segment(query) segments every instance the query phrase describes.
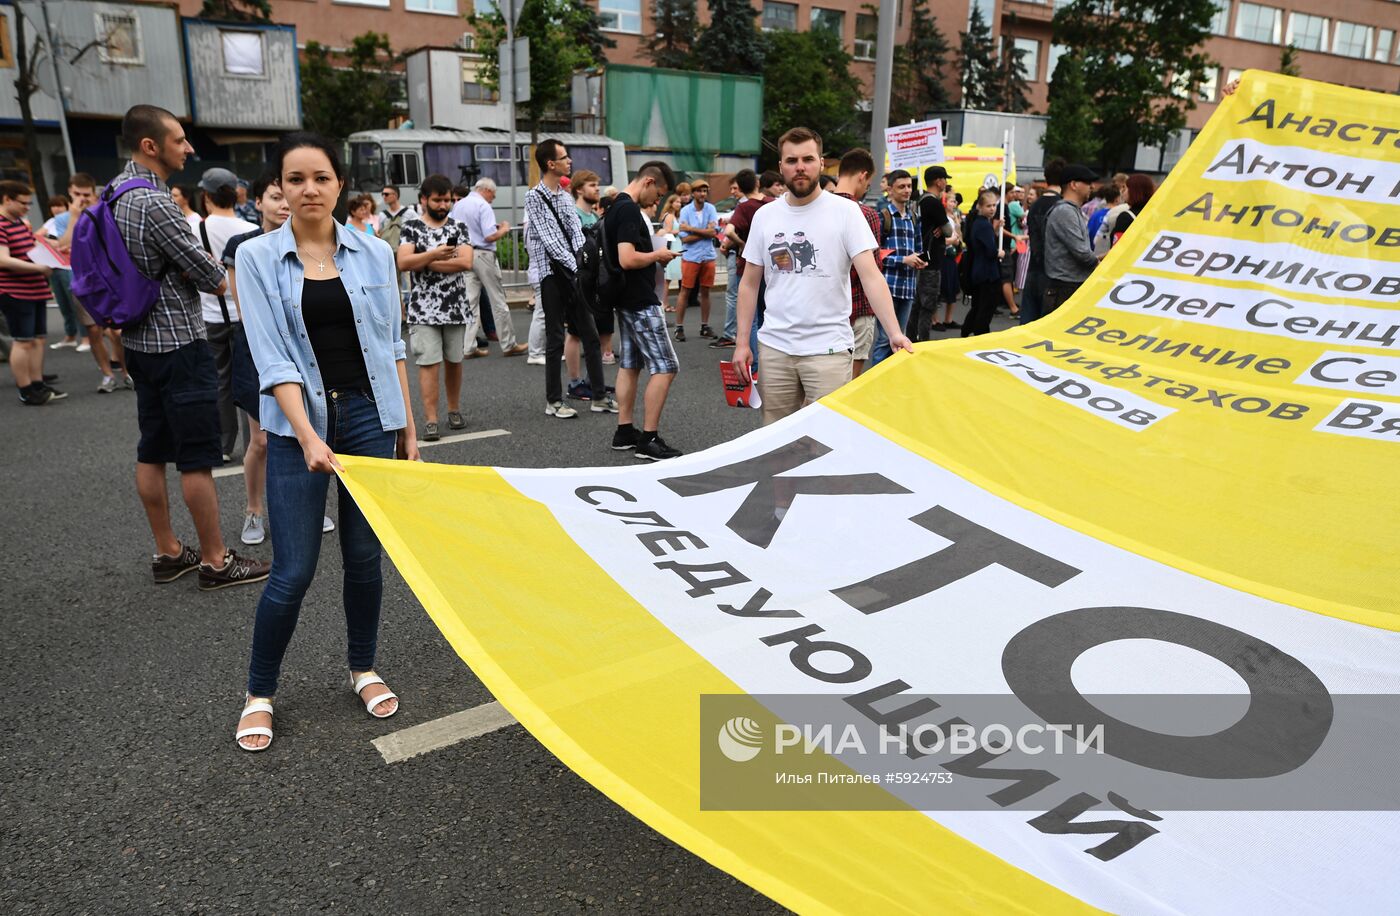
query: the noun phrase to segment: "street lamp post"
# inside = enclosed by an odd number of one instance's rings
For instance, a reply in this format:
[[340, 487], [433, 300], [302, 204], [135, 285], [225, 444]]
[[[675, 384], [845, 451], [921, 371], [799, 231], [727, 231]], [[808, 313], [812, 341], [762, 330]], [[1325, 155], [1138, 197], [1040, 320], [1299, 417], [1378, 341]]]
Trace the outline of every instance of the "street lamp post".
[[885, 131], [889, 123], [889, 116], [894, 45], [898, 7], [897, 3], [881, 2], [879, 7], [875, 75], [875, 90], [872, 108], [871, 148], [876, 167], [880, 174], [884, 174], [886, 152]]

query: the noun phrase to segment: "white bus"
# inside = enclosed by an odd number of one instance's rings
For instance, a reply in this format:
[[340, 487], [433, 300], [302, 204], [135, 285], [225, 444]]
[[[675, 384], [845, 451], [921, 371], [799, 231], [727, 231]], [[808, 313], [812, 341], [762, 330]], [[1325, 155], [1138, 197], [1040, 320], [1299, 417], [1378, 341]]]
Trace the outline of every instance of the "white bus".
[[[524, 193], [529, 191], [533, 154], [529, 133], [515, 133], [518, 167], [513, 177], [509, 168], [510, 134], [499, 130], [412, 129], [361, 131], [350, 135], [350, 193], [370, 193], [378, 202], [385, 183], [399, 187], [404, 204], [416, 203], [419, 183], [429, 174], [443, 174], [456, 184], [472, 185], [479, 177], [491, 178], [499, 186], [494, 208], [503, 219], [508, 219], [513, 203], [523, 212]], [[628, 179], [625, 145], [604, 135], [560, 133], [540, 135], [557, 139], [567, 145], [574, 171], [589, 170], [600, 175], [600, 186], [626, 186]]]

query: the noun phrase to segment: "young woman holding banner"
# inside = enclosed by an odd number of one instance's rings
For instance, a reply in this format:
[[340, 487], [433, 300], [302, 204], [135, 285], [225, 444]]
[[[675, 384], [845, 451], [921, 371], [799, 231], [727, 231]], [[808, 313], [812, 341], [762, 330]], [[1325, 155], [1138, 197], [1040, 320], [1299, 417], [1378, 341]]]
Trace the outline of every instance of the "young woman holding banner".
[[[321, 544], [323, 514], [332, 474], [340, 466], [335, 454], [418, 460], [418, 452], [410, 402], [393, 253], [385, 242], [337, 223], [331, 212], [344, 187], [344, 170], [335, 148], [315, 134], [295, 133], [282, 138], [273, 163], [293, 216], [279, 229], [244, 243], [235, 254], [240, 300], [262, 393], [261, 420], [267, 432], [267, 502], [275, 560], [256, 611], [246, 702], [235, 736], [239, 746], [248, 751], [264, 751], [272, 741], [272, 700], [285, 651], [295, 628], [302, 600], [314, 577]], [[382, 592], [380, 543], [342, 483], [338, 499], [350, 686], [371, 715], [382, 719], [397, 712], [398, 699], [373, 671]]]

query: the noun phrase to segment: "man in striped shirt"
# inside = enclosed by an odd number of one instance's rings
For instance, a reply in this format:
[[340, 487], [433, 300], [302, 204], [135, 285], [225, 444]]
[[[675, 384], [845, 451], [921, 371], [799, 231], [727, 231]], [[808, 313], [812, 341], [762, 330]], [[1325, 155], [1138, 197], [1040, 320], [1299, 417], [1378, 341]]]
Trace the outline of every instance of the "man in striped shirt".
[[33, 200], [31, 187], [21, 182], [4, 180], [0, 185], [0, 310], [6, 319], [13, 342], [9, 360], [22, 404], [40, 406], [67, 395], [45, 385], [42, 364], [46, 331], [46, 306], [50, 293], [48, 279], [51, 268], [31, 261], [29, 255], [36, 245], [34, 234], [24, 220]]

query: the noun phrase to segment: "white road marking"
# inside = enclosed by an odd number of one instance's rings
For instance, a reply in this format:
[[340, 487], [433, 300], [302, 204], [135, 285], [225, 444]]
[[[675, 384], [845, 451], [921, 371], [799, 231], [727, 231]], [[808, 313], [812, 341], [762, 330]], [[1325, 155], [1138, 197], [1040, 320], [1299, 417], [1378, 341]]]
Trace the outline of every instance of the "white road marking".
[[[492, 429], [444, 437], [438, 441], [426, 442], [419, 440], [418, 444], [420, 449], [460, 442], [510, 435], [509, 430], [499, 429]], [[215, 478], [221, 478], [241, 475], [245, 472], [242, 464], [214, 468], [211, 475]]]
[[517, 720], [496, 701], [462, 711], [376, 738], [372, 742], [386, 762], [390, 764], [433, 751], [516, 724]]

